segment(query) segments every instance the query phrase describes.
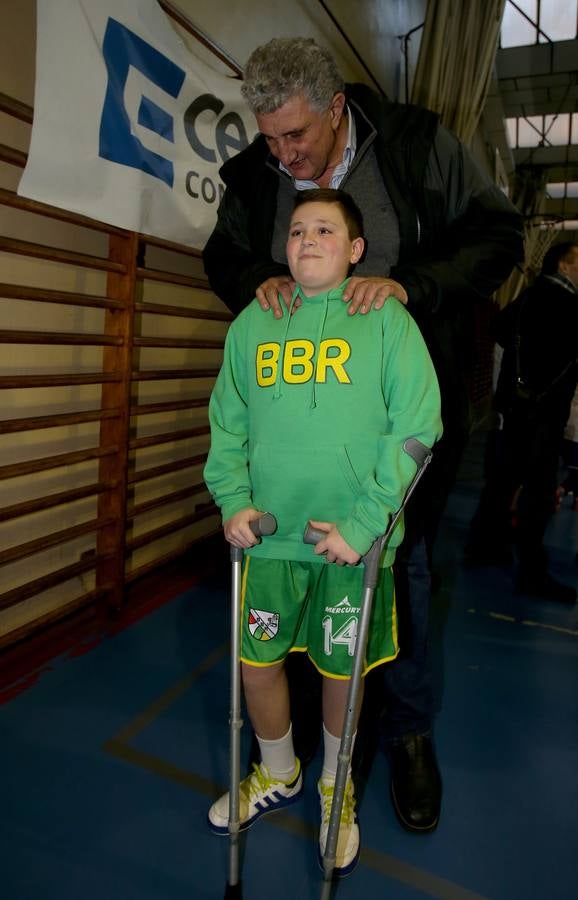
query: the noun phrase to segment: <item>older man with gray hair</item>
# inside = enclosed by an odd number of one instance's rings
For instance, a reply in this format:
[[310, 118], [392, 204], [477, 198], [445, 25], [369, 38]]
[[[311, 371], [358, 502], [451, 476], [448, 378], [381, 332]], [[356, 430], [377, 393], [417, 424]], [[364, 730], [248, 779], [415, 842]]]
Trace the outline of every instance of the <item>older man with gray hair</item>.
[[352, 314], [366, 314], [394, 295], [405, 304], [421, 329], [433, 359], [441, 389], [444, 437], [435, 449], [434, 463], [406, 513], [406, 539], [395, 569], [401, 656], [382, 670], [392, 771], [391, 787], [395, 810], [402, 825], [413, 832], [431, 832], [438, 824], [441, 802], [441, 780], [432, 741], [433, 702], [426, 653], [429, 602], [431, 596], [430, 549], [469, 429], [468, 377], [473, 359], [474, 311], [505, 279], [522, 253], [522, 218], [495, 184], [481, 173], [462, 144], [442, 126], [434, 112], [385, 100], [363, 84], [345, 84], [331, 55], [310, 38], [275, 39], [255, 50], [247, 63], [242, 92], [257, 121], [259, 134], [253, 143], [220, 169], [225, 188], [215, 228], [204, 250], [205, 267], [213, 289], [236, 314], [256, 296], [263, 309], [280, 318], [294, 288], [285, 256], [285, 240], [296, 191], [318, 187], [340, 187], [349, 193], [362, 211], [368, 248], [342, 296]]

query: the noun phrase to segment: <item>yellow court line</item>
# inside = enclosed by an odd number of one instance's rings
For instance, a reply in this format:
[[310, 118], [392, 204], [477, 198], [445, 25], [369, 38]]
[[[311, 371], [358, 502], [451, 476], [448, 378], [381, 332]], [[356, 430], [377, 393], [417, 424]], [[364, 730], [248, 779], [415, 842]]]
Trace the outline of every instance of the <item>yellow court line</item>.
[[118, 744], [122, 744], [131, 740], [141, 731], [150, 724], [192, 686], [195, 681], [212, 668], [225, 656], [230, 645], [226, 642], [217, 647], [186, 676], [162, 695], [114, 736], [111, 740]]
[[104, 744], [102, 749], [107, 753], [129, 764], [203, 795], [212, 800], [227, 789], [226, 788], [193, 772], [185, 770], [151, 754], [135, 748], [112, 738]]
[[522, 620], [521, 624], [526, 626], [542, 628], [575, 637], [578, 637], [578, 630], [544, 623], [537, 622], [532, 620]]
[[[578, 629], [576, 629], [525, 619], [520, 619], [510, 615], [489, 611], [486, 615], [491, 618], [512, 623], [546, 630], [561, 634], [567, 635], [573, 637], [578, 637]], [[478, 614], [477, 609], [471, 608], [466, 611], [471, 614]]]

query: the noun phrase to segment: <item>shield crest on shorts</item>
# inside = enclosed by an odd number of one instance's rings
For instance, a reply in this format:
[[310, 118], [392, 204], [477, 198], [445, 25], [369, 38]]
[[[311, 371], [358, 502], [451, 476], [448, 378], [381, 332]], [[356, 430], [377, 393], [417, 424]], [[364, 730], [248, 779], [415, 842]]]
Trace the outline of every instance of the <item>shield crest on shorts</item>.
[[272, 639], [277, 635], [279, 626], [279, 614], [274, 612], [259, 610], [251, 608], [249, 611], [248, 622], [249, 631], [253, 638], [260, 641], [267, 641]]

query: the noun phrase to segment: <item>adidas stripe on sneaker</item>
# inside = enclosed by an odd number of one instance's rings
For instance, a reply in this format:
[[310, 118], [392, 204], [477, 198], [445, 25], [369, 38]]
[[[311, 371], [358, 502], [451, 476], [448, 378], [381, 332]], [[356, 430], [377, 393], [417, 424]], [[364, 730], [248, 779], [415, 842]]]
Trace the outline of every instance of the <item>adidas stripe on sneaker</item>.
[[[253, 772], [240, 782], [240, 830], [246, 830], [262, 815], [285, 807], [298, 799], [303, 789], [303, 781], [300, 761], [297, 759], [295, 770], [289, 781], [275, 780], [263, 763], [253, 765]], [[209, 827], [215, 834], [228, 834], [229, 800], [228, 791], [210, 807], [208, 814]]]

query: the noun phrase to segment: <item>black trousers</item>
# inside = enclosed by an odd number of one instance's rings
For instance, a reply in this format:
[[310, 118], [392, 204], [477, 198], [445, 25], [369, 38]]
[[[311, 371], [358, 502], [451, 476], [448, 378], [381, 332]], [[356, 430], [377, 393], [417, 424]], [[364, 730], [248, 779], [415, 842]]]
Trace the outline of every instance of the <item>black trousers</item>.
[[513, 542], [516, 547], [520, 569], [529, 574], [543, 575], [547, 569], [547, 556], [543, 543], [546, 527], [554, 510], [560, 448], [564, 426], [563, 417], [554, 416], [552, 409], [541, 410], [529, 404], [521, 403], [504, 415], [503, 430], [494, 436], [495, 444], [485, 484], [482, 490], [477, 511], [471, 523], [469, 541], [470, 547], [493, 548]]

